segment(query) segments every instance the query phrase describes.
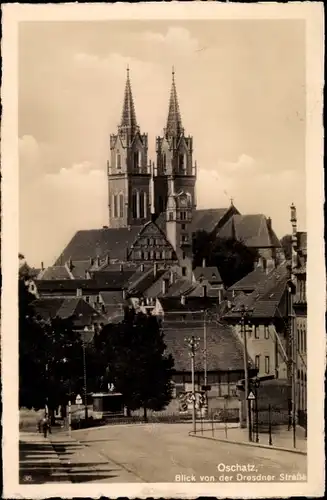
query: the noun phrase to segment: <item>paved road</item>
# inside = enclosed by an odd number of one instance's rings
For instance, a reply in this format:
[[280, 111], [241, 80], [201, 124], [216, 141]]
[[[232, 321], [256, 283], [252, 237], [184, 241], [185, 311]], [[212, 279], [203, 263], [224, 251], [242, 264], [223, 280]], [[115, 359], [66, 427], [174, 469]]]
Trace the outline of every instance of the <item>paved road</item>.
[[[192, 428], [187, 424], [161, 424], [109, 426], [97, 429], [75, 431], [71, 434], [85, 447], [85, 457], [89, 453], [102, 459], [108, 463], [116, 465], [116, 476], [115, 481], [173, 482], [187, 479], [187, 475], [191, 480], [201, 481], [201, 476], [212, 476], [211, 480], [226, 481], [226, 475], [232, 481], [238, 480], [251, 481], [248, 476], [268, 475], [275, 476], [274, 481], [282, 480], [280, 474], [306, 474], [307, 460], [306, 456], [273, 450], [218, 442], [189, 437], [188, 432]], [[234, 466], [237, 470], [227, 471], [228, 466]]]

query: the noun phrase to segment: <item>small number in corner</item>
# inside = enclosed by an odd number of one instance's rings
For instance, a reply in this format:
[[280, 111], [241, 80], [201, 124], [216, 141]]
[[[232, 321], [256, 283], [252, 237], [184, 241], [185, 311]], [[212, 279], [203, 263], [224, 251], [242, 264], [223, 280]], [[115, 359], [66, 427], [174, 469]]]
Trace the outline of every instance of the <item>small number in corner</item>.
[[33, 475], [27, 474], [23, 476], [23, 481], [26, 482], [31, 482], [32, 480], [32, 476]]

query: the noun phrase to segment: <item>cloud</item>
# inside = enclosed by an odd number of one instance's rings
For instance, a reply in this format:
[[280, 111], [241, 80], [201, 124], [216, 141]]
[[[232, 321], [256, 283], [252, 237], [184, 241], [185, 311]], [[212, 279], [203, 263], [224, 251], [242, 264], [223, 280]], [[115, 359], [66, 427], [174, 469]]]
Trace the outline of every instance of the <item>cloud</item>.
[[169, 27], [166, 33], [164, 34], [156, 32], [152, 32], [148, 31], [144, 33], [143, 37], [145, 41], [151, 44], [156, 44], [161, 46], [161, 49], [164, 48], [169, 51], [173, 50], [174, 55], [186, 55], [194, 52], [199, 49], [199, 43], [197, 39], [193, 37], [190, 32], [186, 29], [182, 27]]

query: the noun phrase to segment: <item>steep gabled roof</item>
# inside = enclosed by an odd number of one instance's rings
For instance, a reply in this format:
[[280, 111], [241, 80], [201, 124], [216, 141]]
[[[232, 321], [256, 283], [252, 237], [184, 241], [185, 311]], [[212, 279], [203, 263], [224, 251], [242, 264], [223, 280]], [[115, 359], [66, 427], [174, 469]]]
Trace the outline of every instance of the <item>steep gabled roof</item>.
[[71, 279], [71, 277], [65, 265], [61, 266], [54, 266], [46, 268], [38, 278], [44, 280], [67, 280]]
[[[130, 247], [127, 255], [127, 259], [133, 260], [134, 252], [149, 250], [158, 251], [162, 252], [167, 250], [171, 252], [171, 261], [177, 261], [176, 253], [173, 247], [167, 238], [166, 234], [162, 228], [155, 222], [151, 220], [144, 224], [144, 225], [140, 230], [137, 235]], [[143, 241], [150, 239], [154, 242], [147, 246], [150, 248], [144, 248]]]
[[226, 208], [204, 209], [198, 209], [194, 211], [192, 220], [191, 224], [191, 228], [192, 232], [197, 232], [195, 231], [203, 230], [210, 233], [214, 230], [220, 221], [227, 213], [230, 207]]
[[236, 238], [236, 240], [243, 242], [246, 246], [254, 248], [280, 248], [281, 245], [277, 237], [272, 229], [269, 225], [267, 218], [261, 214], [255, 214], [251, 215], [233, 215], [223, 226], [218, 232], [218, 237], [223, 238]]
[[92, 280], [96, 282], [98, 287], [104, 286], [106, 288], [117, 289], [121, 289], [125, 287], [130, 279], [135, 273], [135, 269], [124, 269], [121, 271], [95, 271], [91, 273]]
[[[215, 323], [217, 324], [207, 324], [207, 371], [239, 371], [243, 369], [243, 347], [232, 328], [227, 325]], [[199, 345], [195, 359], [195, 371], [200, 372], [204, 371], [204, 357], [202, 353], [204, 349], [203, 338], [203, 322], [194, 320], [190, 321], [168, 321], [164, 320], [162, 324], [164, 335], [164, 341], [167, 347], [167, 352], [172, 354], [174, 361], [174, 370], [190, 372], [191, 366], [188, 345], [184, 339], [193, 335], [199, 338]], [[250, 359], [250, 366], [253, 364]]]
[[132, 226], [124, 228], [108, 228], [89, 230], [82, 230], [77, 232], [59, 257], [55, 265], [61, 265], [66, 262], [71, 258], [74, 261], [86, 261], [91, 257], [95, 258], [98, 256], [101, 258], [109, 254], [111, 260], [126, 261], [126, 252], [135, 239], [137, 235], [143, 226]]
[[263, 319], [273, 319], [276, 315], [280, 317], [279, 306], [282, 299], [285, 294], [288, 280], [288, 274], [287, 263], [285, 262], [263, 277], [253, 292], [249, 295], [242, 295], [235, 298], [233, 308], [223, 317], [227, 320], [239, 319], [241, 317], [242, 307], [246, 307], [251, 311], [250, 314], [252, 318]]
[[38, 299], [32, 302], [32, 306], [38, 316], [45, 320], [53, 318], [57, 316], [57, 313], [61, 306], [64, 300], [63, 298], [51, 298], [47, 299], [41, 298], [43, 299]]
[[136, 280], [131, 280], [128, 290], [128, 295], [132, 297], [139, 296], [143, 295], [146, 290], [147, 290], [166, 273], [166, 269], [158, 269], [155, 274], [153, 267], [144, 272], [142, 276], [138, 276]]

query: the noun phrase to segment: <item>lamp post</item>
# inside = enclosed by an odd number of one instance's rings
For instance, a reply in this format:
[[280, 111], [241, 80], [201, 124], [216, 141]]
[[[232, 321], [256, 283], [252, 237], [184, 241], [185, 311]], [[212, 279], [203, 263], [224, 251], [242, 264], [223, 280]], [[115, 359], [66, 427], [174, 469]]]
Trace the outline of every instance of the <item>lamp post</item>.
[[[86, 361], [86, 351], [85, 340], [84, 335], [82, 335], [82, 339], [83, 359], [83, 375], [84, 385], [83, 383], [84, 389], [84, 404], [85, 422], [87, 422], [88, 416], [87, 395], [87, 382]], [[87, 332], [89, 331], [87, 326], [86, 326], [83, 333]]]
[[195, 404], [196, 400], [195, 391], [195, 352], [199, 346], [200, 338], [196, 337], [193, 335], [190, 337], [185, 338], [185, 342], [187, 343], [190, 350], [191, 363], [192, 385], [192, 417], [193, 431], [195, 434], [196, 430], [196, 408]]
[[247, 407], [247, 417], [248, 437], [249, 441], [252, 441], [252, 435], [251, 412], [251, 402], [248, 398], [249, 394], [249, 380], [248, 361], [247, 338], [247, 332], [246, 328], [250, 323], [249, 319], [249, 315], [250, 311], [243, 305], [241, 307], [241, 322], [240, 320], [241, 327], [241, 331], [243, 335], [243, 353], [244, 365], [245, 387], [245, 399]]

